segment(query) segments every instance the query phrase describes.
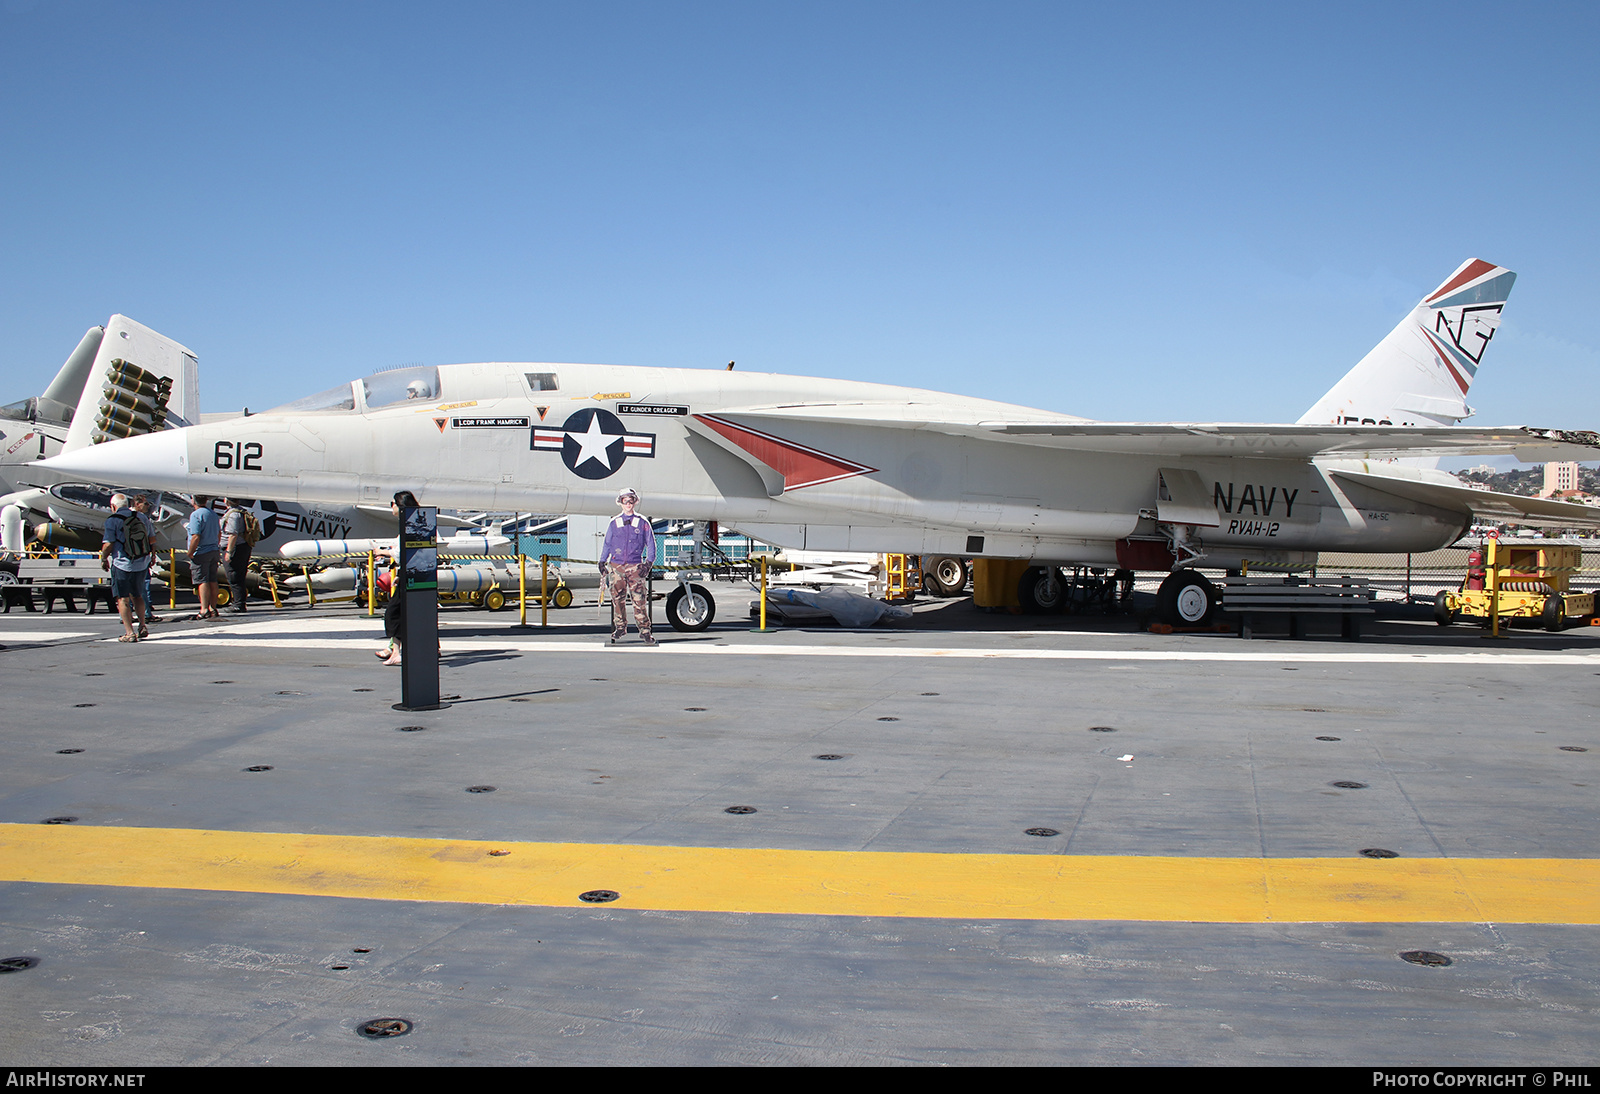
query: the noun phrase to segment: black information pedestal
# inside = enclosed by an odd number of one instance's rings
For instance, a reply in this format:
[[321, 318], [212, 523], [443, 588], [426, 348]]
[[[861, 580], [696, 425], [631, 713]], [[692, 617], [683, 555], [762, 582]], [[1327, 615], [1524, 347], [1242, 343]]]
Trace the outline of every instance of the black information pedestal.
[[404, 597], [401, 640], [402, 658], [402, 700], [394, 709], [409, 711], [440, 710], [437, 568], [437, 509], [433, 507], [406, 507], [400, 512], [399, 553], [401, 588], [393, 593]]

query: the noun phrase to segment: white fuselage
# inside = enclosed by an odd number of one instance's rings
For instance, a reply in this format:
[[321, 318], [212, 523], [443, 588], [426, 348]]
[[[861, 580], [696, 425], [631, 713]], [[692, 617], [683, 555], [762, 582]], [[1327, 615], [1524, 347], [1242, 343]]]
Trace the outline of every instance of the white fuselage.
[[[1195, 473], [1216, 506], [1218, 526], [1194, 528], [1212, 565], [1302, 562], [1317, 550], [1424, 551], [1452, 542], [1470, 519], [1465, 511], [1434, 509], [1333, 478], [1308, 458], [1155, 455], [1048, 447], [982, 432], [982, 422], [1072, 423], [1084, 421], [1028, 408], [908, 388], [767, 374], [589, 365], [468, 364], [427, 369], [429, 385], [384, 406], [368, 406], [368, 380], [354, 383], [346, 409], [268, 413], [117, 442], [118, 462], [143, 485], [325, 505], [381, 505], [402, 488], [437, 506], [609, 515], [620, 487], [633, 486], [654, 515], [722, 521], [778, 545], [813, 550], [885, 551], [1023, 558], [1115, 566], [1118, 540], [1155, 535], [1159, 470], [1178, 466]], [[924, 427], [930, 421], [973, 423], [970, 433]]]

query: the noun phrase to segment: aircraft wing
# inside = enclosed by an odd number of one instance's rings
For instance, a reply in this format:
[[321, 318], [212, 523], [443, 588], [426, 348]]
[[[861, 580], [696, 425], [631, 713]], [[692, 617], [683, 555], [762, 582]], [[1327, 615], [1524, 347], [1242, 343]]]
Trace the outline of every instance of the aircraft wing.
[[1448, 509], [1470, 509], [1475, 515], [1522, 524], [1564, 527], [1600, 527], [1600, 508], [1581, 504], [1481, 490], [1431, 481], [1424, 481], [1338, 467], [1328, 468], [1332, 475], [1411, 501]]
[[1299, 425], [1260, 425], [1237, 423], [1153, 424], [1096, 423], [1064, 426], [1042, 426], [1031, 423], [985, 423], [991, 432], [1010, 438], [1057, 447], [1101, 451], [1199, 456], [1326, 457], [1362, 459], [1463, 455], [1513, 455], [1525, 462], [1557, 460], [1592, 460], [1600, 457], [1600, 433], [1516, 426], [1496, 428]]
[[1493, 428], [1225, 423], [1119, 423], [1070, 418], [1002, 421], [957, 421], [935, 416], [941, 408], [916, 404], [832, 404], [741, 408], [718, 411], [715, 418], [767, 431], [780, 431], [784, 421], [902, 429], [916, 429], [1078, 451], [1199, 457], [1208, 456], [1303, 458], [1380, 459], [1429, 456], [1512, 455], [1525, 462], [1600, 459], [1600, 432], [1514, 426]]
[[[437, 516], [437, 528], [459, 528], [464, 529], [477, 527], [470, 522], [457, 516], [441, 512]], [[387, 505], [359, 505], [354, 507], [363, 514], [388, 520], [394, 520], [392, 509]]]

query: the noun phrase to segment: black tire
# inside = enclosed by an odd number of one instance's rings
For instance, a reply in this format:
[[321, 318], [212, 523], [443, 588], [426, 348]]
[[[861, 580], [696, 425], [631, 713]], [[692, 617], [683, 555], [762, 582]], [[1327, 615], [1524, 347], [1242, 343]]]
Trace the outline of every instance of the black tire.
[[1449, 592], [1442, 591], [1435, 597], [1434, 608], [1434, 617], [1437, 624], [1441, 626], [1449, 626], [1455, 621], [1455, 613], [1449, 608]]
[[1564, 600], [1560, 595], [1552, 595], [1545, 599], [1541, 615], [1541, 623], [1546, 631], [1555, 632], [1561, 631], [1565, 627]]
[[1066, 585], [1060, 573], [1053, 567], [1029, 567], [1018, 582], [1018, 601], [1024, 613], [1039, 615], [1060, 613], [1066, 606]]
[[1180, 570], [1172, 573], [1164, 580], [1157, 593], [1157, 612], [1162, 621], [1174, 626], [1199, 627], [1210, 623], [1217, 609], [1218, 599], [1216, 588], [1206, 577], [1192, 570]]
[[697, 632], [706, 630], [715, 617], [715, 600], [704, 587], [697, 584], [680, 584], [667, 595], [665, 604], [668, 621], [674, 629], [683, 632]]
[[924, 559], [922, 570], [923, 578], [922, 583], [924, 591], [933, 596], [948, 597], [961, 595], [965, 588], [969, 577], [968, 567], [963, 559], [951, 556], [930, 556]]

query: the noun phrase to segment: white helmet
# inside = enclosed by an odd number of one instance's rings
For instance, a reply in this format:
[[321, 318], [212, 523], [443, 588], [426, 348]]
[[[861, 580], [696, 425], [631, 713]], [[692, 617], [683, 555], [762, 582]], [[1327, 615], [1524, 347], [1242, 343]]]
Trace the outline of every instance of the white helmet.
[[640, 498], [638, 494], [632, 487], [625, 487], [619, 493], [616, 498], [616, 503], [621, 504], [627, 499], [632, 499], [636, 504]]

